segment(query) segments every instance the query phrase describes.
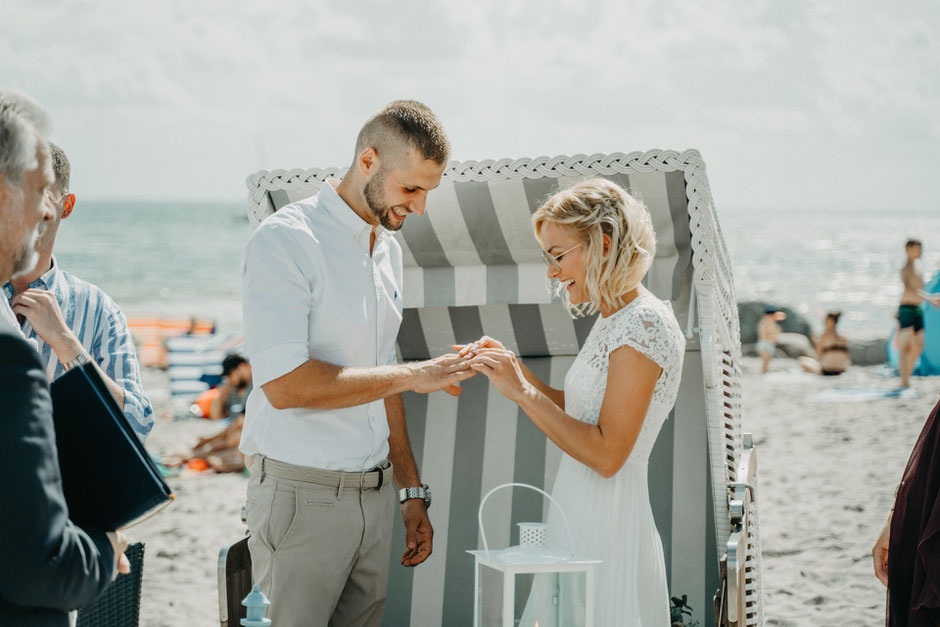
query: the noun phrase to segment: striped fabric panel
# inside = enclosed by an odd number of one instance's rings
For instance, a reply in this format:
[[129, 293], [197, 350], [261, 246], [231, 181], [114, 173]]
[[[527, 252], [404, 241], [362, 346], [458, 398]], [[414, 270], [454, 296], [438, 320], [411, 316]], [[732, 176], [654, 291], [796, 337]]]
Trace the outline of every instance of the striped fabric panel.
[[[590, 330], [594, 318], [572, 320], [550, 293], [538, 246], [531, 229], [531, 215], [549, 195], [588, 177], [549, 177], [475, 182], [444, 181], [429, 197], [426, 218], [410, 217], [398, 234], [405, 260], [405, 308], [398, 344], [401, 359], [424, 359], [449, 351], [451, 342], [464, 343], [485, 334], [500, 339], [554, 387], [562, 387], [566, 371]], [[431, 516], [435, 529], [435, 552], [427, 564], [412, 570], [398, 565], [405, 535], [397, 519], [385, 625], [466, 625], [472, 616], [473, 560], [464, 550], [480, 546], [476, 512], [482, 496], [494, 486], [513, 480], [550, 488], [562, 453], [512, 404], [481, 381], [469, 380], [459, 400], [440, 393], [424, 397], [406, 393], [406, 409], [413, 446], [424, 478], [435, 490]], [[710, 463], [701, 352], [696, 338], [688, 342], [681, 395], [652, 452], [649, 472], [652, 507], [663, 541], [671, 592], [687, 595], [702, 625], [711, 624], [707, 609], [717, 585], [718, 548], [714, 496], [722, 493], [726, 476], [716, 476]], [[692, 256], [685, 174], [680, 170], [608, 175], [650, 208], [658, 239], [656, 260], [644, 284], [659, 297], [670, 301], [683, 330], [688, 321], [692, 280]], [[491, 547], [518, 543], [514, 522], [543, 519], [547, 509], [538, 494], [515, 490], [496, 495], [488, 502], [484, 520]], [[274, 208], [317, 192], [315, 185], [268, 197]]]

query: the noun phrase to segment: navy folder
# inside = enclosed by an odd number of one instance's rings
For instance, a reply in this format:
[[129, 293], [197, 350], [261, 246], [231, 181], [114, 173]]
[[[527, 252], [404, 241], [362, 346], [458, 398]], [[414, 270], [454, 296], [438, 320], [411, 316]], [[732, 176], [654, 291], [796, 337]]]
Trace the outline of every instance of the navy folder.
[[174, 497], [167, 484], [115, 401], [93, 364], [88, 363], [69, 371], [52, 383], [53, 416], [64, 492], [71, 520], [81, 527], [106, 531], [118, 530]]

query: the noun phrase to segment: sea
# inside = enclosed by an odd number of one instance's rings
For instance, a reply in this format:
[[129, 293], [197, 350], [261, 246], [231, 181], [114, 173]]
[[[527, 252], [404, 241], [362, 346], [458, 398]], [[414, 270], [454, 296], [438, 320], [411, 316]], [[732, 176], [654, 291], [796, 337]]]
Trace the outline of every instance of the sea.
[[[817, 209], [760, 210], [732, 209], [717, 212], [732, 263], [737, 300], [760, 300], [795, 309], [820, 330], [826, 311], [841, 310], [840, 330], [848, 336], [863, 339], [888, 337], [894, 326], [894, 316], [901, 292], [899, 273], [904, 261], [904, 241], [913, 237], [925, 243], [921, 267], [927, 279], [940, 270], [940, 209], [891, 209], [879, 210]], [[199, 203], [183, 202], [79, 201], [73, 214], [61, 224], [55, 250], [60, 266], [105, 290], [129, 316], [197, 317], [214, 319], [220, 331], [237, 335], [243, 331], [240, 301], [240, 257], [250, 232], [245, 203], [233, 202]]]

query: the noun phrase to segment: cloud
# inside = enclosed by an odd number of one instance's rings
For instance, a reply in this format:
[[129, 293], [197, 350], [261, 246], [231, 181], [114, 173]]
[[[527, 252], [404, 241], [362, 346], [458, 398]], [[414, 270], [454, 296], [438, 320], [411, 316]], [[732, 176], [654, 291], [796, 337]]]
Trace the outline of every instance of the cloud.
[[[926, 176], [940, 126], [940, 52], [936, 37], [940, 8], [927, 1], [888, 6], [874, 0], [846, 4], [732, 0], [674, 4], [641, 0], [587, 3], [570, 0], [478, 0], [472, 3], [369, 0], [353, 3], [286, 0], [277, 3], [102, 0], [98, 2], [33, 2], [7, 8], [0, 30], [0, 77], [46, 104], [55, 117], [59, 140], [82, 158], [75, 171], [82, 185], [103, 196], [241, 197], [245, 175], [258, 168], [337, 165], [349, 161], [354, 134], [367, 115], [392, 98], [413, 97], [426, 101], [445, 120], [459, 159], [694, 146], [704, 151], [716, 192], [733, 204], [815, 202], [871, 202], [861, 191], [854, 196], [832, 182], [833, 176], [852, 179], [878, 151], [889, 153], [896, 189], [910, 190], [907, 203], [927, 200], [915, 183]], [[780, 172], [801, 171], [801, 190], [780, 187]]]

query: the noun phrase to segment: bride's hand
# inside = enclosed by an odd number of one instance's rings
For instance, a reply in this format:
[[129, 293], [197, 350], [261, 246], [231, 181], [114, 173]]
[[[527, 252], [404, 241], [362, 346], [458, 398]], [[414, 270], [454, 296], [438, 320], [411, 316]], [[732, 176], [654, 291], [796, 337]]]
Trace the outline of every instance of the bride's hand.
[[472, 343], [463, 345], [452, 345], [453, 350], [458, 351], [458, 355], [463, 356], [472, 353], [474, 354], [485, 348], [492, 348], [501, 350], [505, 350], [505, 346], [499, 341], [484, 335], [478, 340]]
[[477, 350], [469, 362], [470, 369], [485, 375], [496, 388], [509, 399], [518, 403], [531, 386], [526, 380], [521, 367], [516, 357], [512, 352], [502, 348], [482, 348]]

